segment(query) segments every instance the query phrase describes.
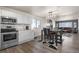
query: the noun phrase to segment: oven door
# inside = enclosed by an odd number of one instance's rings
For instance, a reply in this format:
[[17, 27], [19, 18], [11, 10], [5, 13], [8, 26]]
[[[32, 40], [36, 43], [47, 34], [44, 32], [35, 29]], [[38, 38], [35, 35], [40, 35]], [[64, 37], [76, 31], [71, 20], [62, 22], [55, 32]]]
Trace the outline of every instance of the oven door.
[[9, 32], [5, 33], [1, 33], [1, 49], [7, 48], [13, 46], [17, 45], [18, 44], [18, 40], [17, 36], [18, 32]]
[[8, 42], [13, 40], [17, 40], [17, 32], [9, 32], [7, 33], [2, 33], [2, 42]]

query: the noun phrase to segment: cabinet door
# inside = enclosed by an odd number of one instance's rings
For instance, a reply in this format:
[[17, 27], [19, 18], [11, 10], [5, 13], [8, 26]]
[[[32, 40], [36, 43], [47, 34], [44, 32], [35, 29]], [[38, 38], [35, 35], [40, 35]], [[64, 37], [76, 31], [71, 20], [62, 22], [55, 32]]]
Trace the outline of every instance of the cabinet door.
[[26, 24], [31, 24], [31, 17], [28, 15], [23, 15], [22, 17], [24, 21], [22, 22]]
[[18, 23], [27, 24], [31, 24], [31, 17], [28, 16], [23, 14], [17, 14]]
[[24, 21], [24, 20], [21, 14], [17, 14], [17, 23], [23, 23]]
[[26, 31], [19, 31], [19, 44], [26, 42], [33, 40], [35, 39], [33, 39], [34, 37], [34, 32], [30, 31], [32, 30], [28, 30]]
[[6, 9], [2, 9], [1, 13], [2, 11], [2, 16], [14, 17], [16, 17], [16, 13], [10, 10]]

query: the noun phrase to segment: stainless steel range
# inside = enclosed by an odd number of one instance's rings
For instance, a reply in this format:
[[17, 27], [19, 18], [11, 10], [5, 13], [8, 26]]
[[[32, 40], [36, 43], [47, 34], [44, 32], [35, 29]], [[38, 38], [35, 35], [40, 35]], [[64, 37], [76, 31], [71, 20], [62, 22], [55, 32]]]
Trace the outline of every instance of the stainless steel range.
[[6, 48], [17, 45], [18, 43], [18, 32], [16, 28], [16, 19], [8, 17], [1, 17], [1, 28], [0, 37], [1, 35], [0, 44], [1, 42], [0, 47], [2, 49]]

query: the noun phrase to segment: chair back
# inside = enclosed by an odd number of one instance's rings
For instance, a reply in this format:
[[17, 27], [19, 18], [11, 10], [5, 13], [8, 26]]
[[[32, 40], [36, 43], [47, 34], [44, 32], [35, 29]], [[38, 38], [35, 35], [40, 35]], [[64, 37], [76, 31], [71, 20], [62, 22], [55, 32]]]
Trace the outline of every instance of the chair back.
[[43, 28], [44, 32], [44, 35], [49, 35], [49, 33], [50, 29], [46, 28]]

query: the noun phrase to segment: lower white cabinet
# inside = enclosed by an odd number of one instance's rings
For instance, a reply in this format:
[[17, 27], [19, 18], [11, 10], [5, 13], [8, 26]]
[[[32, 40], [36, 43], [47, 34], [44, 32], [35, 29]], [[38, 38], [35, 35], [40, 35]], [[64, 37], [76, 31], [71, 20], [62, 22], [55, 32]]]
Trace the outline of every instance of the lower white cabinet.
[[26, 30], [24, 31], [19, 31], [19, 44], [21, 44], [29, 41], [34, 40], [34, 32], [33, 32], [30, 30]]

